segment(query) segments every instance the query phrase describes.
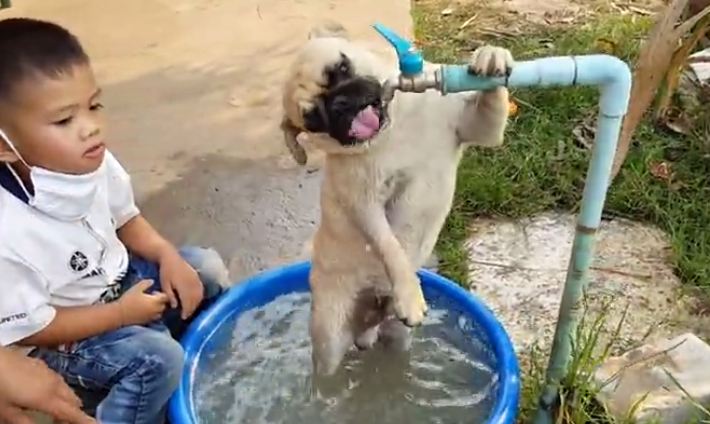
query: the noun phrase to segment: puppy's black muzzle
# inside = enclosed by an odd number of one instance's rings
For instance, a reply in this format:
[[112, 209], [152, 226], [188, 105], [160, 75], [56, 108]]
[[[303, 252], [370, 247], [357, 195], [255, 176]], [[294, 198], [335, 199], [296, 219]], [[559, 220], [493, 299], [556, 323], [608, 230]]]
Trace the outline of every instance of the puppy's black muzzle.
[[380, 119], [380, 129], [387, 120], [386, 110], [382, 103], [383, 89], [381, 85], [376, 79], [369, 77], [355, 77], [342, 81], [327, 91], [317, 99], [315, 108], [304, 115], [306, 130], [313, 132], [325, 132], [345, 146], [355, 145], [363, 141], [349, 135], [355, 117], [364, 109], [371, 106], [375, 109]]

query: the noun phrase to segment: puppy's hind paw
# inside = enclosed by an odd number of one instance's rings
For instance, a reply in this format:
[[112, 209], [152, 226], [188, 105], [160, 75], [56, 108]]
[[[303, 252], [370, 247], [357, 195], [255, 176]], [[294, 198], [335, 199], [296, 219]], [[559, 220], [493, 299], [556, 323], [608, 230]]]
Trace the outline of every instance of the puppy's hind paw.
[[400, 290], [394, 293], [394, 310], [397, 318], [409, 327], [415, 327], [421, 325], [428, 311], [428, 307], [424, 298], [418, 279], [417, 278], [416, 282], [409, 285], [406, 290]]
[[355, 346], [360, 350], [368, 350], [374, 347], [375, 344], [378, 340], [379, 330], [379, 326], [375, 326], [368, 329], [355, 338]]

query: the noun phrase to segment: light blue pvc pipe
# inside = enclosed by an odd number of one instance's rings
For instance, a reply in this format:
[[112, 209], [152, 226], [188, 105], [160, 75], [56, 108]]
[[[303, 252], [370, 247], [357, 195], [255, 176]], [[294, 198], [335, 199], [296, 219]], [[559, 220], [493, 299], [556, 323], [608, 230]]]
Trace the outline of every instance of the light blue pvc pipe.
[[546, 375], [546, 382], [533, 423], [538, 424], [550, 424], [554, 423], [553, 410], [558, 397], [559, 383], [566, 374], [571, 354], [571, 343], [577, 328], [579, 316], [579, 303], [588, 281], [588, 272], [593, 258], [594, 236], [600, 224], [612, 166], [623, 118], [628, 108], [631, 85], [631, 73], [627, 64], [615, 57], [606, 55], [577, 56], [544, 58], [516, 64], [508, 78], [486, 79], [470, 75], [466, 65], [443, 65], [441, 71], [441, 89], [443, 93], [486, 89], [504, 85], [511, 87], [539, 87], [585, 85], [597, 85], [600, 90], [598, 125], [591, 159], [588, 171], [560, 308], [553, 344]]
[[[631, 86], [631, 72], [627, 64], [615, 57], [607, 55], [586, 55], [544, 58], [516, 63], [508, 77], [484, 78], [469, 74], [467, 65], [442, 65], [434, 82], [426, 81], [444, 93], [492, 89], [498, 86], [519, 87], [541, 87], [587, 85], [599, 86], [600, 93], [598, 123], [592, 155], [588, 170], [569, 264], [554, 338], [546, 375], [546, 382], [533, 423], [538, 424], [550, 424], [554, 423], [553, 410], [559, 394], [559, 383], [566, 374], [571, 354], [571, 343], [577, 328], [579, 316], [579, 302], [588, 281], [588, 271], [593, 258], [594, 236], [600, 224], [613, 162], [623, 118], [628, 108]], [[407, 75], [415, 75], [423, 71], [421, 55], [410, 44], [408, 49], [405, 40], [393, 38], [393, 33], [382, 31], [383, 26], [375, 25], [376, 29], [392, 43], [397, 42], [397, 51], [407, 52]]]

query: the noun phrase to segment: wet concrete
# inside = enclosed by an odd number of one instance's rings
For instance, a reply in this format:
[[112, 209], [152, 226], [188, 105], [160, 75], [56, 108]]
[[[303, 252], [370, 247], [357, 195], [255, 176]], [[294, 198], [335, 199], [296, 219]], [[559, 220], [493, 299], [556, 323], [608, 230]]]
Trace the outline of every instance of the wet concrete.
[[310, 239], [315, 229], [320, 210], [319, 199], [320, 173], [303, 168], [283, 168], [275, 159], [259, 161], [232, 159], [212, 155], [196, 159], [187, 172], [140, 204], [144, 214], [162, 233], [175, 243], [212, 246], [227, 260], [232, 280], [239, 280], [255, 273], [287, 262], [306, 258], [305, 241]]

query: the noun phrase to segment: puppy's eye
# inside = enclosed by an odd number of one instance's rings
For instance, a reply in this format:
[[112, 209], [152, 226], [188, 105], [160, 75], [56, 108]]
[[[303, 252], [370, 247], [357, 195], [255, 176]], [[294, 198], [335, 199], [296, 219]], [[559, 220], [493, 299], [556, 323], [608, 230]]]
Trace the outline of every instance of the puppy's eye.
[[332, 87], [339, 84], [344, 81], [352, 77], [354, 73], [352, 63], [348, 57], [341, 53], [341, 59], [337, 62], [328, 67], [326, 71], [327, 87]]
[[341, 74], [345, 75], [349, 75], [351, 71], [351, 65], [350, 60], [345, 54], [341, 53], [340, 56], [341, 59], [339, 64], [338, 65], [338, 69]]

